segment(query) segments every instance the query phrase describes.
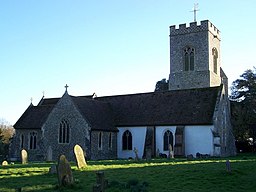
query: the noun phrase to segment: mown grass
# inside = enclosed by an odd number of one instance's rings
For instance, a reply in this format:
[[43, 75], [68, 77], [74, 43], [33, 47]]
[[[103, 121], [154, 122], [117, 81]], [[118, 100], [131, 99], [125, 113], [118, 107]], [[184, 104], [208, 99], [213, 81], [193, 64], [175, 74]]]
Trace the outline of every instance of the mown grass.
[[[62, 191], [66, 192], [71, 191], [92, 191], [92, 187], [96, 180], [95, 172], [100, 170], [104, 171], [106, 180], [108, 179], [110, 186], [107, 191], [149, 191], [173, 191], [177, 192], [196, 191], [205, 191], [209, 192], [222, 191], [230, 191], [234, 192], [249, 191], [256, 191], [256, 155], [252, 155], [245, 157], [241, 156], [230, 158], [232, 170], [231, 173], [226, 172], [225, 165], [226, 159], [218, 159], [196, 160], [188, 161], [184, 159], [176, 159], [172, 160], [160, 159], [156, 159], [147, 162], [142, 160], [138, 162], [131, 160], [118, 160], [88, 161], [88, 167], [82, 170], [78, 170], [73, 162], [71, 163], [75, 181], [74, 185], [68, 188], [58, 188], [56, 174], [48, 174], [49, 167], [55, 163], [30, 163], [26, 165], [18, 164], [0, 167], [0, 192], [14, 191], [18, 188], [22, 188], [22, 191]], [[138, 184], [131, 187], [132, 184]]]

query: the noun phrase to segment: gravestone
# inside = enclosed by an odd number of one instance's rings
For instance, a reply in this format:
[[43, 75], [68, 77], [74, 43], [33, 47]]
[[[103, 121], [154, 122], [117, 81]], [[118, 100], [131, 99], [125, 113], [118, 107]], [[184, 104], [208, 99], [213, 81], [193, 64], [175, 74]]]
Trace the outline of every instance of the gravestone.
[[174, 158], [174, 154], [173, 149], [171, 144], [169, 144], [169, 158]]
[[96, 172], [96, 184], [93, 185], [93, 192], [104, 192], [108, 185], [108, 180], [106, 180], [104, 176], [104, 172], [102, 171], [98, 171], [100, 172]]
[[28, 154], [26, 150], [24, 149], [22, 149], [21, 152], [21, 160], [22, 164], [27, 164], [28, 162]]
[[187, 155], [187, 160], [193, 160], [194, 159], [193, 154], [189, 154], [191, 155]]
[[49, 169], [49, 174], [56, 174], [57, 173], [57, 169], [56, 165], [51, 165], [51, 167]]
[[231, 173], [231, 164], [229, 160], [226, 160], [226, 171], [229, 173]]
[[135, 161], [139, 161], [138, 150], [135, 146], [134, 149], [135, 150], [133, 150], [135, 154]]
[[158, 158], [160, 154], [160, 151], [158, 147], [156, 154], [157, 159]]
[[74, 182], [73, 176], [70, 164], [66, 158], [65, 155], [61, 155], [59, 158], [59, 159], [57, 167], [57, 171], [59, 186], [68, 186], [73, 184]]
[[52, 161], [52, 149], [50, 145], [47, 150], [47, 154], [46, 161]]
[[3, 161], [2, 164], [2, 166], [7, 166], [8, 164], [8, 162], [7, 161]]
[[77, 164], [77, 167], [80, 168], [78, 169], [83, 168], [87, 166], [86, 160], [85, 162], [84, 152], [82, 148], [78, 145], [75, 145], [74, 150], [75, 155]]

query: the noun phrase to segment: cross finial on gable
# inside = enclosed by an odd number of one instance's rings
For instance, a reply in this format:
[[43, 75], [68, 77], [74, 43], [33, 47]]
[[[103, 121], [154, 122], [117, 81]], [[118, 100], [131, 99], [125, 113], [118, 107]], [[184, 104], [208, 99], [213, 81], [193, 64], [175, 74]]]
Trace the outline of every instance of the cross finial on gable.
[[196, 22], [196, 12], [199, 11], [198, 7], [198, 3], [194, 3], [194, 7], [192, 11], [190, 12], [194, 12], [194, 22]]
[[67, 93], [67, 88], [69, 87], [67, 84], [64, 86], [66, 90], [65, 90]]

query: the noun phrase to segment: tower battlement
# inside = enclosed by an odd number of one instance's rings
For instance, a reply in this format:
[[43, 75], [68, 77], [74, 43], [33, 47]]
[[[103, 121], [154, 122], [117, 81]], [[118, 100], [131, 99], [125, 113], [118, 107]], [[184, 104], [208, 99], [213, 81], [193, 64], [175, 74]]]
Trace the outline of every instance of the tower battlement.
[[170, 36], [180, 35], [190, 33], [194, 33], [204, 31], [208, 31], [212, 33], [216, 38], [220, 39], [220, 32], [210, 21], [206, 20], [200, 22], [200, 25], [197, 24], [197, 22], [191, 22], [188, 28], [186, 24], [180, 24], [178, 28], [176, 28], [176, 25], [174, 25], [170, 26]]

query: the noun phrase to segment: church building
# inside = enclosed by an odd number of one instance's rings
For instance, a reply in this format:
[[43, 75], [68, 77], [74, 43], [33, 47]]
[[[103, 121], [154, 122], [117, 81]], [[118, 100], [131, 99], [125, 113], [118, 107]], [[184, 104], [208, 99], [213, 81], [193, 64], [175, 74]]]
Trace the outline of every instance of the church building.
[[175, 156], [183, 157], [191, 154], [195, 157], [197, 153], [213, 156], [224, 156], [235, 155], [235, 143], [230, 118], [230, 107], [228, 97], [228, 80], [221, 67], [220, 50], [220, 32], [210, 21], [206, 20], [199, 23], [182, 24], [178, 26], [170, 26], [170, 63], [169, 90], [156, 92], [122, 95], [98, 97], [94, 94], [86, 96], [75, 96], [69, 95], [67, 87], [62, 97], [56, 98], [44, 98], [35, 106], [30, 104], [14, 126], [16, 132], [10, 147], [10, 157], [20, 159], [20, 151], [25, 148], [28, 152], [29, 160], [34, 161], [57, 160], [62, 153], [70, 160], [75, 160], [73, 149], [76, 144], [80, 145], [86, 153], [87, 159], [100, 159], [135, 158], [134, 148], [137, 149], [139, 157], [142, 158], [149, 154], [153, 157], [157, 157], [160, 153], [168, 155], [169, 148], [171, 145]]

